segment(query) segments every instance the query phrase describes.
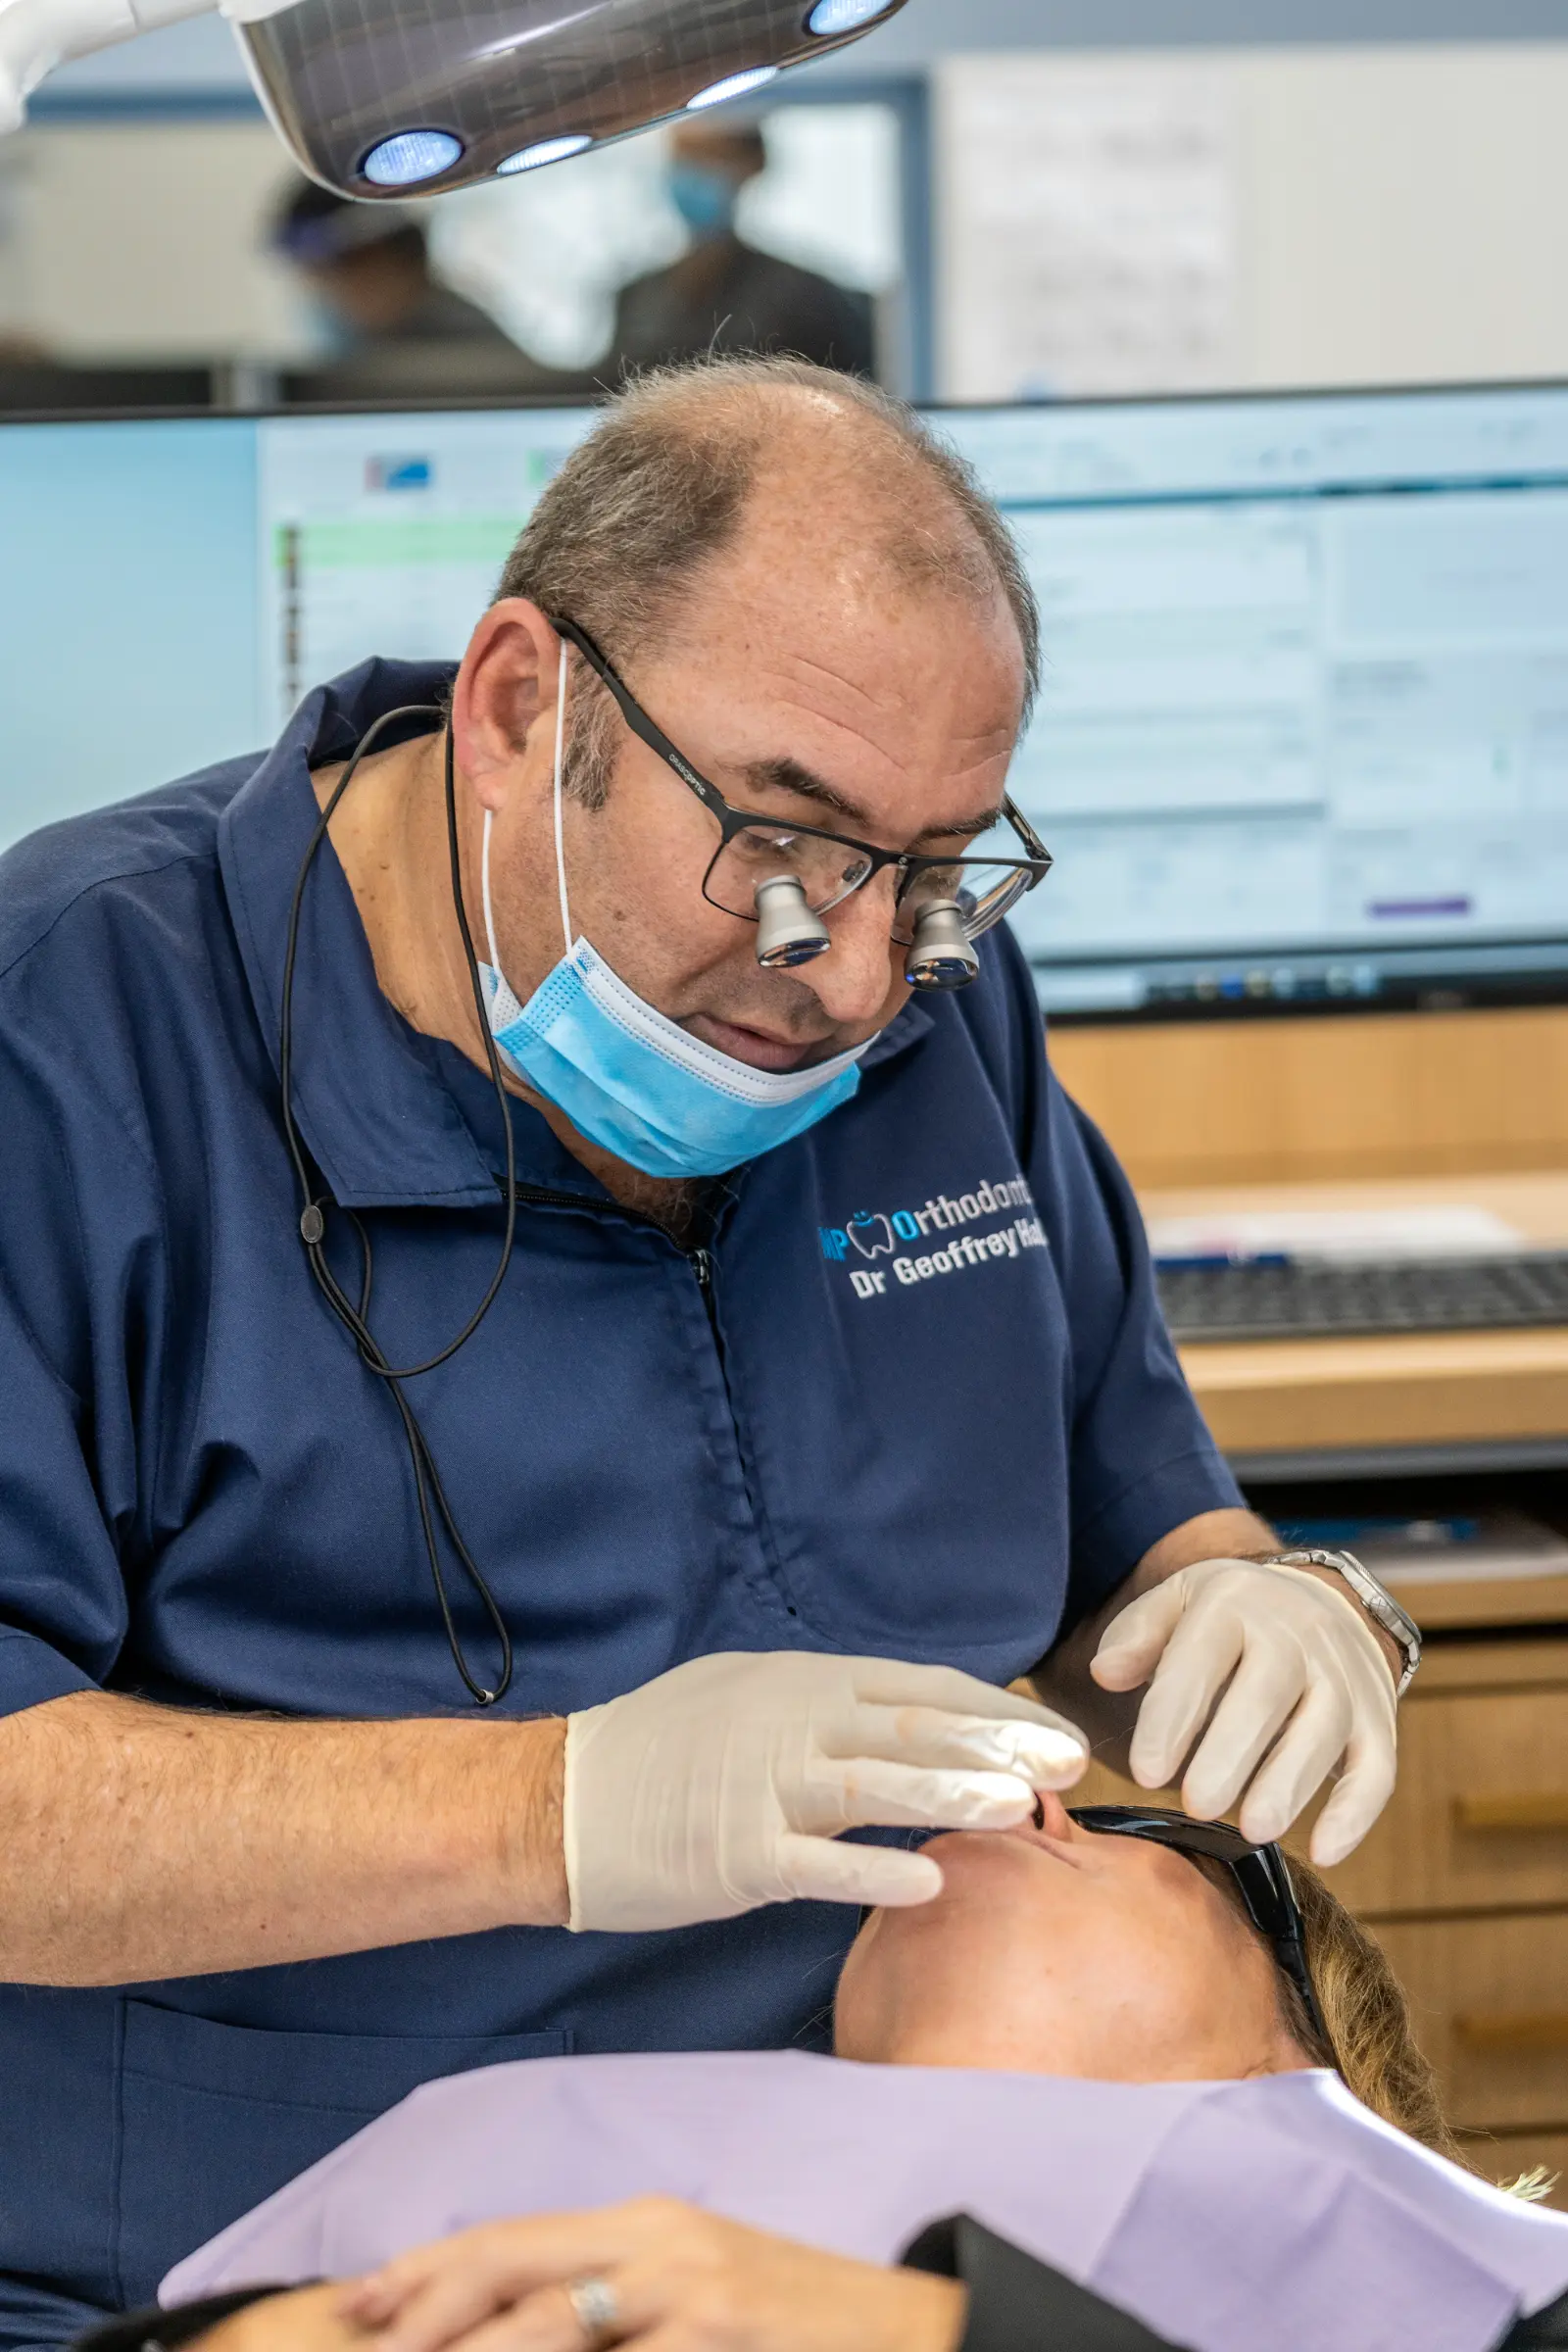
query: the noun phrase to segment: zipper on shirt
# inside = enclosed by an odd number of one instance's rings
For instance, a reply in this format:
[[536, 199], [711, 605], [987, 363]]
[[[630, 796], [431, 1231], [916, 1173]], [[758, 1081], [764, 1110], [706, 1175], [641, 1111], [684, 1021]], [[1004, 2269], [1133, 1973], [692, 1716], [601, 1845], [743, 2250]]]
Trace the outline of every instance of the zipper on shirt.
[[[513, 1197], [517, 1205], [546, 1205], [573, 1209], [601, 1216], [615, 1216], [633, 1225], [657, 1233], [678, 1250], [680, 1246], [661, 1222], [613, 1201], [601, 1202], [584, 1196], [561, 1189], [543, 1187], [516, 1180], [513, 1186]], [[712, 1255], [706, 1244], [681, 1251], [693, 1271], [716, 1344], [718, 1340], [713, 1285]]]
[[717, 1335], [713, 1290], [711, 1254], [707, 1246], [699, 1246], [686, 1253], [694, 1274], [716, 1343]]

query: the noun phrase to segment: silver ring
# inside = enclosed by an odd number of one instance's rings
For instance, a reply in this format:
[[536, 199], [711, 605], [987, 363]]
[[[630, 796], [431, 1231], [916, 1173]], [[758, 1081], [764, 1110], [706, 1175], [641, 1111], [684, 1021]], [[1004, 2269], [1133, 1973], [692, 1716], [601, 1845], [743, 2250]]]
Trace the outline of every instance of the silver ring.
[[571, 2282], [566, 2289], [567, 2299], [592, 2352], [596, 2352], [613, 2336], [620, 2324], [620, 2299], [612, 2283], [604, 2275], [590, 2275]]

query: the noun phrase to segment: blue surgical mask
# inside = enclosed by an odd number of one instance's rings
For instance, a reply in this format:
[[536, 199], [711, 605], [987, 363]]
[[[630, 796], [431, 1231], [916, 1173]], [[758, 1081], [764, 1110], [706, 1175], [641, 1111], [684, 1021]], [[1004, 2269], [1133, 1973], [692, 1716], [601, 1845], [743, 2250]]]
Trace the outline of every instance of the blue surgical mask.
[[489, 878], [491, 815], [485, 812], [481, 861], [482, 893], [489, 962], [480, 967], [495, 1044], [512, 1071], [561, 1109], [580, 1134], [650, 1176], [679, 1179], [720, 1174], [796, 1137], [851, 1097], [858, 1086], [861, 1046], [821, 1064], [786, 1073], [761, 1072], [697, 1040], [637, 995], [583, 937], [572, 935], [564, 868], [562, 808], [566, 656], [563, 645], [559, 674], [554, 783], [556, 853], [563, 935], [566, 951], [525, 1004], [519, 1003], [502, 975], [495, 941]]
[[698, 239], [713, 238], [729, 231], [733, 224], [739, 187], [727, 173], [706, 166], [678, 162], [669, 168], [667, 178], [668, 193], [683, 221]]
[[323, 296], [312, 294], [304, 299], [303, 308], [314, 355], [318, 361], [328, 361], [350, 356], [363, 346], [365, 338], [341, 311]]

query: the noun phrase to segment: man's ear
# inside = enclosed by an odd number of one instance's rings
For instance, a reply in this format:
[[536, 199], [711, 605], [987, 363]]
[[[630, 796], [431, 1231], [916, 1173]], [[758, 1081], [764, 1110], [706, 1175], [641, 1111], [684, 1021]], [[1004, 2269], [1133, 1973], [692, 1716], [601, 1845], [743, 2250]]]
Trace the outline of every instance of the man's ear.
[[483, 807], [499, 811], [523, 760], [542, 735], [554, 736], [561, 642], [541, 608], [522, 598], [506, 598], [491, 606], [473, 631], [455, 683], [451, 717], [456, 760]]

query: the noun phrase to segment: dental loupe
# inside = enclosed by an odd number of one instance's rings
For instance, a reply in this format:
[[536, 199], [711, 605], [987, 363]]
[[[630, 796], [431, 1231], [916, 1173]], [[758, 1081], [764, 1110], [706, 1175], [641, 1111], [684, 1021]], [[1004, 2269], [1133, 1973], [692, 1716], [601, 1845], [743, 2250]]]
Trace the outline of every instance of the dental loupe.
[[[557, 162], [660, 122], [761, 91], [781, 71], [858, 38], [903, 8], [904, 0], [218, 0], [234, 30], [259, 96], [280, 137], [309, 176], [348, 196], [368, 200], [440, 193]], [[60, 63], [212, 8], [215, 0], [0, 0], [0, 131], [20, 125], [27, 94]]]
[[[820, 917], [812, 911], [798, 878], [781, 874], [760, 882], [755, 891], [759, 930], [755, 956], [763, 969], [791, 969], [829, 950], [831, 936]], [[978, 974], [980, 957], [964, 926], [961, 906], [956, 900], [937, 900], [926, 906], [920, 913], [905, 959], [905, 979], [919, 990], [949, 990], [967, 985]]]

